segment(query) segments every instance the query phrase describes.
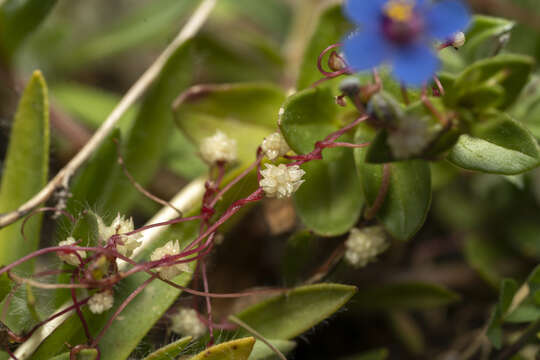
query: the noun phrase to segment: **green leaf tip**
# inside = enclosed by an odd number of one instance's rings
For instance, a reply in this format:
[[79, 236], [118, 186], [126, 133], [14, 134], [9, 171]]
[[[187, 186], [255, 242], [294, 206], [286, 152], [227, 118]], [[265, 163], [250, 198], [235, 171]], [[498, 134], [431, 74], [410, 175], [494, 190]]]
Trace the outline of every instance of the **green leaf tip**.
[[191, 358], [191, 360], [247, 360], [251, 353], [256, 339], [252, 337], [247, 337], [219, 344], [211, 347]]

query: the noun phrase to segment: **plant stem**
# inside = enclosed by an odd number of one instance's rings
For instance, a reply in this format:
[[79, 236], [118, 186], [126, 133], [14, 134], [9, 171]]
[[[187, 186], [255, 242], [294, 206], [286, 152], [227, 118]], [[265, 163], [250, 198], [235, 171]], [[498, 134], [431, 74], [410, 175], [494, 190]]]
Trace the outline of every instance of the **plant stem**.
[[503, 360], [510, 359], [514, 355], [529, 341], [531, 337], [535, 336], [540, 329], [540, 318], [530, 325], [526, 330], [515, 343], [504, 349], [494, 360]]

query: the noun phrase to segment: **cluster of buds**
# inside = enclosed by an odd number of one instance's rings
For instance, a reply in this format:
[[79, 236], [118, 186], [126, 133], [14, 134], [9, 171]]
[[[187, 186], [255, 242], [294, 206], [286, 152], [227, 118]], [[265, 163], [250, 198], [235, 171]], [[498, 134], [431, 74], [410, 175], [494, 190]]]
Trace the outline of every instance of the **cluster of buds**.
[[176, 333], [183, 336], [190, 336], [195, 339], [201, 337], [206, 333], [207, 329], [205, 325], [201, 321], [198, 316], [197, 312], [193, 309], [185, 308], [181, 308], [178, 312], [171, 316], [171, 330]]
[[[157, 261], [165, 259], [169, 257], [174, 256], [180, 254], [181, 249], [178, 240], [174, 241], [171, 240], [161, 247], [154, 250], [150, 257], [151, 261]], [[157, 268], [158, 272], [163, 279], [170, 280], [184, 272], [191, 272], [188, 263], [180, 263], [178, 264], [164, 265]]]
[[237, 158], [237, 144], [235, 139], [231, 139], [224, 133], [218, 130], [214, 135], [203, 139], [200, 145], [200, 153], [204, 161], [205, 161], [209, 164], [223, 163], [227, 162], [228, 163], [234, 162]]
[[103, 290], [105, 291], [98, 292], [91, 296], [88, 302], [89, 311], [95, 314], [100, 314], [112, 308], [114, 303], [114, 299], [112, 290]]
[[297, 191], [300, 186], [305, 180], [301, 180], [305, 172], [298, 165], [288, 166], [281, 164], [277, 166], [270, 164], [266, 164], [266, 169], [261, 171], [262, 178], [259, 183], [265, 193], [269, 197], [286, 198], [291, 197], [293, 193]]
[[389, 245], [382, 227], [376, 226], [361, 229], [353, 228], [350, 232], [349, 236], [345, 243], [346, 246], [345, 259], [348, 263], [357, 268], [364, 267], [369, 263], [375, 261], [376, 257], [387, 249]]
[[280, 132], [275, 132], [264, 139], [261, 146], [261, 149], [268, 159], [272, 161], [286, 154], [291, 150], [287, 143], [283, 137]]
[[[57, 253], [60, 260], [64, 262], [73, 266], [79, 266], [81, 263], [81, 259], [86, 258], [86, 251], [69, 251], [65, 250]], [[72, 237], [69, 237], [65, 240], [60, 242], [57, 246], [67, 246], [74, 245], [78, 242]]]
[[119, 213], [109, 226], [106, 226], [103, 221], [99, 216], [97, 218], [99, 236], [102, 242], [107, 242], [111, 237], [116, 236], [116, 248], [119, 253], [125, 256], [130, 257], [135, 249], [141, 245], [140, 239], [142, 238], [142, 235], [138, 233], [130, 235], [126, 235], [134, 230], [133, 218], [126, 219], [121, 215]]

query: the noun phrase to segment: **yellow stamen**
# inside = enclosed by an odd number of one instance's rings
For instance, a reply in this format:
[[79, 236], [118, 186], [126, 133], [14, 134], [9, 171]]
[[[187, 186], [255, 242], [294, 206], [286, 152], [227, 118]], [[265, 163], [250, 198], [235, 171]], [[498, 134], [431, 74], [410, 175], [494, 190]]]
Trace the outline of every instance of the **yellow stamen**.
[[414, 4], [413, 1], [401, 0], [390, 0], [385, 7], [385, 12], [387, 16], [393, 20], [403, 22], [410, 20], [413, 15]]

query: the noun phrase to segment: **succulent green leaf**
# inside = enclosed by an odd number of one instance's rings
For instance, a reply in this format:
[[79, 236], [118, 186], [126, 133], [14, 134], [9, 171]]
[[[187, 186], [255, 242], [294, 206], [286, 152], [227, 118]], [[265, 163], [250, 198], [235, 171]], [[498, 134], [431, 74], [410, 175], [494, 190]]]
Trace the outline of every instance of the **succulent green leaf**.
[[256, 340], [252, 337], [247, 337], [245, 338], [239, 339], [219, 344], [209, 348], [191, 358], [191, 360], [248, 360]]
[[165, 346], [157, 350], [144, 358], [144, 360], [168, 360], [173, 359], [180, 355], [182, 352], [191, 341], [193, 337], [187, 336]]
[[[350, 286], [338, 284], [319, 284], [299, 287], [284, 294], [273, 297], [249, 308], [241, 312], [236, 316], [263, 336], [270, 339], [291, 339], [306, 331], [334, 313], [352, 297], [357, 290], [354, 286]], [[239, 337], [248, 333], [241, 330]]]
[[[412, 160], [383, 165], [365, 163], [366, 149], [354, 149], [356, 166], [366, 201], [370, 208], [374, 204], [382, 184], [383, 176], [383, 166], [390, 166], [388, 191], [383, 203], [376, 216], [384, 225], [385, 229], [395, 238], [404, 241], [410, 239], [420, 228], [424, 222], [431, 203], [431, 175], [429, 165], [425, 160]], [[356, 143], [368, 142], [373, 136], [372, 130], [364, 125], [359, 127], [356, 136]]]
[[240, 162], [250, 163], [255, 160], [257, 147], [261, 144], [264, 138], [276, 130], [278, 111], [285, 98], [282, 90], [273, 85], [264, 83], [249, 83], [247, 84], [206, 85], [200, 85], [189, 89], [180, 96], [175, 103], [176, 122], [186, 136], [192, 140], [195, 144], [199, 144], [204, 138], [214, 135], [218, 129], [237, 141], [238, 158]]
[[57, 2], [56, 0], [4, 0], [0, 6], [0, 54], [7, 60], [11, 59], [14, 53], [28, 36], [40, 25]]
[[364, 289], [356, 295], [352, 304], [352, 309], [367, 310], [380, 310], [384, 311], [391, 310], [415, 310], [431, 308], [443, 307], [460, 300], [460, 296], [456, 293], [444, 287], [435, 284], [421, 283], [400, 283], [385, 285]]
[[466, 169], [499, 174], [512, 175], [522, 173], [538, 166], [540, 162], [540, 152], [535, 138], [524, 126], [505, 114], [497, 114], [491, 120], [475, 125], [471, 135], [462, 135], [448, 156], [448, 160], [458, 166]]
[[505, 40], [501, 38], [509, 34], [512, 30], [515, 24], [511, 21], [506, 19], [480, 15], [474, 16], [474, 18], [466, 34], [467, 39], [465, 45], [458, 51], [467, 61], [472, 62], [484, 58], [492, 56], [499, 50], [503, 44], [501, 40]]
[[[12, 211], [36, 194], [46, 183], [48, 174], [49, 152], [49, 104], [46, 84], [41, 72], [35, 71], [24, 91], [15, 115], [5, 162], [0, 189], [0, 214]], [[20, 221], [0, 230], [0, 264], [8, 264], [38, 248], [42, 216], [38, 213], [26, 223], [25, 230], [26, 240], [20, 234], [22, 221]], [[30, 271], [30, 262], [21, 267]]]
[[458, 94], [458, 98], [461, 99], [468, 97], [470, 92], [477, 87], [487, 84], [492, 85], [498, 85], [505, 90], [505, 95], [498, 107], [503, 109], [513, 104], [526, 84], [533, 67], [533, 59], [527, 56], [511, 54], [502, 54], [494, 57], [476, 62], [464, 70], [458, 77], [454, 85], [454, 89]]
[[322, 236], [336, 236], [346, 233], [357, 221], [360, 216], [364, 201], [360, 184], [358, 177], [354, 170], [354, 162], [353, 153], [350, 149], [336, 148], [323, 151], [323, 160], [313, 161], [305, 164], [301, 167], [306, 171], [305, 181], [295, 194], [294, 198], [299, 217], [309, 229]]
[[[273, 350], [269, 348], [266, 344], [259, 340], [257, 340], [253, 348], [253, 350], [248, 360], [279, 360], [279, 358]], [[278, 349], [281, 353], [285, 355], [293, 350], [296, 346], [296, 342], [292, 341], [284, 340], [268, 340], [272, 345]]]

